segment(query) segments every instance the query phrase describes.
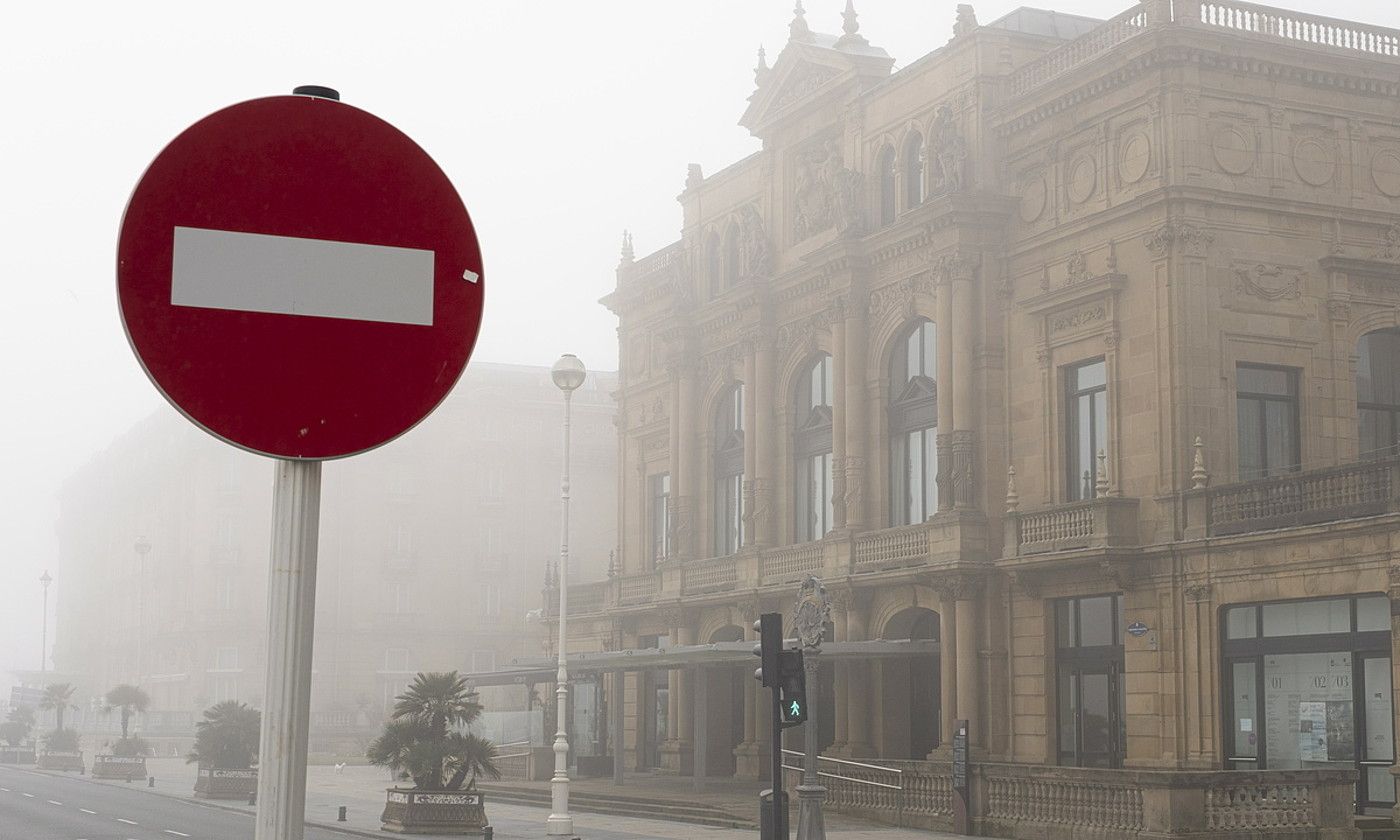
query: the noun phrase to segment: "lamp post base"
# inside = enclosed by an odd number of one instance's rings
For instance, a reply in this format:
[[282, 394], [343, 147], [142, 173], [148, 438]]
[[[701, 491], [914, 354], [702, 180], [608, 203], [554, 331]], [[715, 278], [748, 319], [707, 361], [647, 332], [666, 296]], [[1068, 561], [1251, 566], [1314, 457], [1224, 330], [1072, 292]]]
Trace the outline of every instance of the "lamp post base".
[[573, 836], [573, 825], [571, 815], [561, 815], [551, 814], [547, 820], [547, 836]]
[[826, 787], [819, 785], [806, 785], [798, 784], [797, 791], [799, 802], [796, 840], [826, 840], [822, 807], [826, 792]]

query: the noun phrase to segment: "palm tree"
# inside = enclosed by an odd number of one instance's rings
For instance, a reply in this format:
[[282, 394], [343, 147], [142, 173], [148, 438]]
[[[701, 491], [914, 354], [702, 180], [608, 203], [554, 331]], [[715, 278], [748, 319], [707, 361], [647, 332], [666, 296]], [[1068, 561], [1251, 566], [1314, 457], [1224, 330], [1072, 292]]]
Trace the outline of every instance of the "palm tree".
[[238, 701], [228, 700], [213, 705], [203, 713], [204, 719], [196, 724], [196, 738], [194, 748], [187, 758], [187, 763], [195, 763], [215, 769], [248, 769], [258, 756], [261, 719], [260, 712]]
[[370, 744], [366, 754], [372, 764], [388, 767], [399, 779], [412, 779], [415, 788], [422, 790], [457, 790], [470, 779], [468, 787], [474, 786], [478, 775], [499, 779], [501, 773], [494, 763], [495, 747], [490, 741], [474, 734], [448, 730], [449, 726], [467, 726], [479, 718], [482, 708], [467, 688], [465, 679], [454, 673], [419, 673], [410, 687], [397, 700], [391, 721], [386, 724], [384, 732]]
[[144, 712], [148, 709], [150, 702], [150, 697], [145, 691], [136, 686], [128, 684], [121, 684], [108, 691], [105, 696], [105, 711], [109, 712], [115, 709], [120, 709], [121, 715], [121, 729], [123, 742], [128, 739], [130, 718], [134, 712]]
[[70, 683], [56, 683], [47, 685], [39, 702], [39, 708], [45, 710], [52, 710], [56, 712], [57, 730], [64, 730], [64, 713], [70, 708], [77, 709], [70, 701], [77, 688]]

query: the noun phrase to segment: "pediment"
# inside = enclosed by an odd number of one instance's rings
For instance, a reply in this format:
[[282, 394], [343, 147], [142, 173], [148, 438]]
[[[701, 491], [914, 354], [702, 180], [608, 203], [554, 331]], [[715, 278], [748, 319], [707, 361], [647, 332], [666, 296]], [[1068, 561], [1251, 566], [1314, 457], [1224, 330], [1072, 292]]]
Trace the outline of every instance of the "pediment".
[[833, 91], [858, 80], [883, 78], [888, 75], [894, 60], [882, 49], [866, 46], [857, 51], [836, 47], [834, 37], [814, 33], [812, 42], [804, 43], [789, 43], [753, 95], [739, 123], [756, 135], [761, 135], [769, 125], [786, 115], [801, 110], [803, 106], [822, 99]]

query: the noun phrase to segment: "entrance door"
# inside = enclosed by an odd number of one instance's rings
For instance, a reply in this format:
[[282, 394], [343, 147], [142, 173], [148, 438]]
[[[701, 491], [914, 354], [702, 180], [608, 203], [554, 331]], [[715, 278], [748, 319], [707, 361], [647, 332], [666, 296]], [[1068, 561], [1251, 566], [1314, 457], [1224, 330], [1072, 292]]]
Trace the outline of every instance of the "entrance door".
[[661, 767], [661, 746], [666, 739], [668, 727], [668, 712], [669, 692], [666, 672], [644, 671], [642, 675], [643, 679], [643, 705], [645, 720], [640, 732], [643, 746], [640, 754], [644, 769]]
[[1125, 742], [1122, 709], [1122, 671], [1115, 665], [1101, 666], [1083, 665], [1076, 667], [1062, 667], [1060, 671], [1060, 735], [1061, 763], [1084, 767], [1118, 768], [1122, 766]]
[[1357, 796], [1358, 806], [1364, 811], [1374, 810], [1388, 814], [1395, 804], [1395, 782], [1390, 769], [1395, 762], [1394, 747], [1394, 727], [1391, 658], [1386, 655], [1359, 654], [1357, 672], [1360, 677], [1356, 703], [1363, 712], [1360, 716], [1358, 738], [1361, 744], [1358, 757], [1359, 773]]

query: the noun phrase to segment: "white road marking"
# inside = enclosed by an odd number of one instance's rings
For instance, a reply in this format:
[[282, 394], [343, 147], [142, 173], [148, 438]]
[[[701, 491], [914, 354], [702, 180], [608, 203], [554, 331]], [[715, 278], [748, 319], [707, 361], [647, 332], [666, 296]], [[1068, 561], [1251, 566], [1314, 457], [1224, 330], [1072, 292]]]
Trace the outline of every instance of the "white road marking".
[[136, 822], [122, 818], [116, 818], [118, 822], [130, 825], [140, 825]]
[[176, 306], [432, 326], [433, 314], [435, 253], [431, 250], [176, 226], [174, 230], [170, 304]]
[[168, 829], [164, 830], [164, 834], [165, 833], [181, 837], [188, 837], [191, 835], [181, 832]]
[[10, 789], [6, 788], [0, 787], [0, 791], [7, 792], [11, 792]]
[[92, 815], [96, 815], [97, 812], [82, 808], [78, 808], [81, 812]]
[[34, 798], [34, 795], [29, 793], [22, 793], [22, 796], [29, 798]]
[[48, 804], [56, 805], [62, 807], [63, 803], [58, 801], [52, 800], [47, 800]]

